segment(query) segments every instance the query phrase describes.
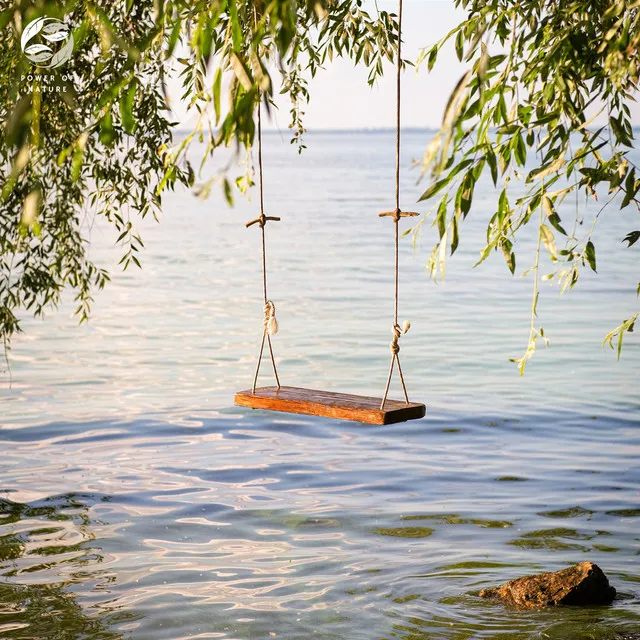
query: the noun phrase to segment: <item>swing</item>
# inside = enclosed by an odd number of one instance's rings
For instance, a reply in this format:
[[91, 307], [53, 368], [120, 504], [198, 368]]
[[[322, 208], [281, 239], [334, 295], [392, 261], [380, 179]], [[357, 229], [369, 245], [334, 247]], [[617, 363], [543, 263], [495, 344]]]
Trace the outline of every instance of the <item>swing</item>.
[[[245, 223], [247, 228], [257, 224], [261, 228], [264, 311], [264, 323], [257, 365], [251, 389], [239, 392], [235, 395], [235, 404], [239, 406], [290, 413], [312, 415], [382, 425], [423, 418], [427, 410], [424, 404], [409, 402], [408, 395], [400, 362], [398, 341], [411, 327], [407, 321], [402, 328], [398, 323], [399, 273], [398, 257], [399, 253], [399, 220], [405, 217], [416, 217], [418, 213], [401, 211], [399, 204], [400, 196], [400, 135], [401, 45], [402, 0], [399, 0], [397, 77], [396, 88], [397, 99], [396, 130], [396, 171], [395, 210], [381, 213], [379, 217], [391, 217], [394, 224], [395, 250], [395, 281], [393, 337], [390, 347], [392, 356], [385, 390], [382, 398], [355, 395], [285, 386], [281, 386], [274, 357], [271, 337], [278, 329], [274, 304], [267, 295], [265, 226], [269, 221], [280, 221], [279, 217], [264, 215], [262, 152], [261, 105], [258, 105], [257, 136], [260, 201], [260, 217]], [[256, 387], [266, 340], [277, 386]], [[404, 401], [386, 399], [396, 364], [404, 396]]]

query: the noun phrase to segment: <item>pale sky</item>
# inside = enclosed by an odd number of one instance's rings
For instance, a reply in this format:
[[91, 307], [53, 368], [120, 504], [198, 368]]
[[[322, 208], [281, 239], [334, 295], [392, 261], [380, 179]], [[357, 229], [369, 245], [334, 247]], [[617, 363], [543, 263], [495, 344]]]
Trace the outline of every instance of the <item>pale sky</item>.
[[[389, 64], [383, 78], [371, 89], [367, 83], [367, 71], [364, 67], [356, 68], [349, 60], [334, 59], [310, 84], [311, 101], [305, 109], [305, 125], [309, 130], [330, 129], [344, 129], [395, 128], [395, 69]], [[425, 65], [418, 70], [409, 67], [403, 75], [402, 94], [402, 127], [438, 128], [450, 93], [468, 66], [458, 62], [451, 43], [440, 52], [435, 68], [428, 74]], [[453, 0], [404, 0], [403, 23], [403, 58], [415, 61], [421, 49], [432, 45], [463, 20], [466, 13], [455, 9]], [[275, 101], [280, 107], [264, 125], [265, 129], [277, 129], [285, 132], [289, 123], [289, 100], [279, 95]], [[174, 103], [174, 110], [181, 126], [190, 127], [195, 119]], [[397, 0], [376, 0], [379, 8], [397, 14]], [[631, 104], [632, 122], [640, 124], [640, 104]], [[375, 0], [365, 0], [364, 9], [375, 15]], [[181, 95], [174, 83], [173, 96]]]
[[[367, 83], [368, 72], [364, 67], [356, 68], [349, 60], [336, 59], [312, 80], [310, 89], [311, 101], [306, 110], [306, 124], [309, 129], [332, 129], [395, 128], [395, 69], [389, 64], [382, 79], [371, 89]], [[439, 127], [449, 94], [463, 73], [464, 68], [458, 61], [452, 47], [447, 47], [430, 75], [424, 66], [418, 71], [414, 68], [408, 68], [403, 75], [402, 94], [402, 123], [404, 127]], [[436, 42], [464, 18], [464, 13], [455, 10], [452, 0], [403, 0], [403, 58], [416, 61], [421, 49]], [[288, 104], [284, 100], [277, 116], [279, 128], [287, 128]], [[397, 13], [397, 0], [378, 0], [379, 9]], [[366, 9], [374, 16], [375, 7], [373, 2], [366, 2]]]

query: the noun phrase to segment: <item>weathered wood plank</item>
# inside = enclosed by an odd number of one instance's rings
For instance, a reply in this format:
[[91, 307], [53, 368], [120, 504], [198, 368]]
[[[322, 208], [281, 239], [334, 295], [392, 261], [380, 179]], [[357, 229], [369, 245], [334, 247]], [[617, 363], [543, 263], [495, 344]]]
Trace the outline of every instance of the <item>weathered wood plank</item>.
[[262, 387], [256, 389], [255, 394], [250, 390], [241, 391], [235, 395], [235, 405], [251, 408], [318, 416], [381, 425], [407, 421], [424, 417], [426, 410], [425, 405], [418, 403], [407, 403], [395, 400], [386, 400], [384, 411], [379, 408], [383, 399], [379, 398], [291, 387]]

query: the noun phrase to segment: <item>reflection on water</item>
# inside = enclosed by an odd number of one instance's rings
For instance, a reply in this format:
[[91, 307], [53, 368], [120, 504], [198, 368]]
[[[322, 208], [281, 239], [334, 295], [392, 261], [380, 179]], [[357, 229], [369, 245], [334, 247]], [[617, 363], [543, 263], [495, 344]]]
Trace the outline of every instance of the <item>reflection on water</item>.
[[[97, 301], [94, 321], [78, 329], [67, 308], [43, 322], [25, 321], [26, 332], [14, 344], [13, 388], [0, 388], [0, 633], [2, 640], [125, 638], [144, 640], [283, 638], [341, 640], [609, 640], [640, 628], [640, 448], [637, 342], [630, 336], [621, 362], [600, 346], [603, 334], [631, 312], [638, 275], [632, 252], [612, 253], [629, 230], [627, 215], [604, 213], [596, 278], [586, 274], [580, 290], [562, 299], [546, 288], [538, 308], [553, 346], [537, 354], [522, 380], [507, 358], [520, 355], [526, 340], [530, 283], [506, 276], [500, 259], [471, 272], [482, 244], [482, 221], [495, 196], [485, 184], [464, 227], [466, 234], [443, 286], [432, 286], [406, 242], [403, 253], [402, 312], [413, 324], [401, 348], [410, 394], [429, 406], [425, 420], [382, 428], [231, 408], [233, 392], [250, 384], [261, 324], [258, 237], [241, 224], [255, 215], [255, 202], [229, 212], [216, 197], [204, 203], [178, 193], [168, 198], [163, 224], [142, 229], [146, 247], [142, 272], [114, 273], [114, 282]], [[284, 383], [374, 394], [383, 388], [387, 371], [393, 249], [388, 226], [376, 219], [393, 190], [393, 134], [310, 134], [308, 152], [300, 159], [275, 136], [268, 136], [264, 152], [270, 168], [266, 200], [284, 222], [270, 230], [270, 285], [281, 327], [275, 344]], [[476, 596], [481, 589], [527, 573], [557, 569], [588, 558], [602, 566], [620, 595], [610, 607], [519, 613]], [[102, 265], [118, 262], [109, 232], [92, 227], [92, 252]], [[422, 153], [426, 138], [418, 133], [405, 138], [406, 162]], [[408, 203], [420, 192], [409, 172], [404, 175]], [[523, 269], [533, 244], [524, 238], [520, 247]]]
[[[640, 628], [639, 514], [636, 505], [640, 480], [637, 462], [640, 440], [629, 424], [612, 421], [551, 421], [542, 414], [513, 426], [434, 415], [427, 420], [382, 429], [329, 421], [228, 410], [223, 415], [182, 424], [154, 421], [70, 425], [63, 436], [55, 425], [0, 431], [3, 450], [13, 452], [2, 483], [14, 489], [2, 503], [0, 585], [8, 593], [0, 620], [0, 638], [91, 637], [172, 638], [358, 638], [451, 639], [500, 638], [609, 639]], [[620, 594], [612, 606], [547, 612], [517, 612], [477, 597], [480, 589], [526, 573], [557, 569], [588, 558], [602, 565]], [[46, 633], [39, 612], [44, 606], [58, 613], [54, 635]], [[498, 478], [517, 475], [521, 482], [496, 482]], [[17, 503], [17, 494], [31, 495], [29, 503]]]
[[74, 586], [90, 583], [93, 590], [104, 590], [114, 577], [102, 577], [98, 567], [102, 559], [98, 549], [91, 548], [92, 534], [84, 500], [92, 497], [68, 494], [44, 499], [31, 504], [18, 503], [8, 499], [0, 499], [0, 569], [2, 577], [0, 581], [0, 638], [93, 638], [103, 640], [117, 640], [121, 635], [109, 629], [110, 623], [103, 615], [83, 609], [74, 593]]

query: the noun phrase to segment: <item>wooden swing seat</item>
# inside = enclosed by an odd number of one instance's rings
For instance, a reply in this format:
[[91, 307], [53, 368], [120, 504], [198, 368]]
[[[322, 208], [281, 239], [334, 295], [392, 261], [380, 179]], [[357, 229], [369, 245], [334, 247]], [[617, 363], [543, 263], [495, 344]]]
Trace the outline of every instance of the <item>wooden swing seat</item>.
[[381, 409], [382, 398], [354, 395], [284, 386], [278, 387], [272, 386], [256, 388], [255, 394], [251, 389], [239, 392], [235, 396], [235, 404], [239, 406], [283, 412], [316, 416], [380, 425], [392, 424], [421, 418], [425, 416], [426, 409], [424, 404], [410, 403], [394, 400], [386, 400], [384, 409]]

